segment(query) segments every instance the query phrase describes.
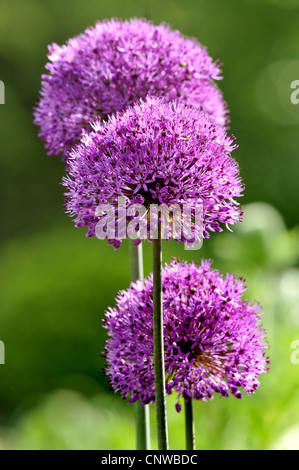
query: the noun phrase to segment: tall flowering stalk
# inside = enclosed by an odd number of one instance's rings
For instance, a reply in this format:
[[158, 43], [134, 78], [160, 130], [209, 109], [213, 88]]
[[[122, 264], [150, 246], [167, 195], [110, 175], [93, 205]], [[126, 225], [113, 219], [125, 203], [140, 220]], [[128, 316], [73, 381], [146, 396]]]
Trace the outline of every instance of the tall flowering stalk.
[[[177, 31], [172, 31], [165, 23], [157, 26], [146, 20], [133, 19], [123, 22], [115, 19], [96, 23], [95, 27], [90, 27], [82, 34], [69, 40], [62, 46], [53, 43], [49, 48], [48, 62], [46, 68], [48, 73], [43, 75], [40, 97], [34, 113], [34, 121], [40, 128], [39, 136], [43, 139], [50, 155], [61, 154], [63, 160], [67, 160], [68, 152], [84, 135], [92, 130], [90, 124], [96, 117], [105, 120], [113, 113], [127, 108], [140, 98], [149, 95], [163, 96], [166, 101], [178, 99], [196, 106], [207, 113], [214, 122], [225, 126], [228, 122], [228, 111], [221, 92], [215, 84], [214, 80], [221, 79], [219, 64], [210, 58], [205, 48], [194, 39], [184, 37]], [[142, 246], [131, 250], [131, 266], [138, 266], [142, 261]], [[130, 278], [135, 281], [136, 273], [132, 269]], [[140, 448], [147, 448], [145, 440]], [[136, 415], [141, 416], [142, 412], [138, 410]], [[140, 420], [146, 422], [145, 415]]]
[[[145, 210], [144, 217], [146, 222], [151, 218], [152, 204], [164, 204], [169, 207], [173, 204], [180, 206], [186, 203], [194, 210], [199, 203], [202, 207], [202, 234], [204, 238], [209, 237], [209, 232], [222, 231], [221, 224], [233, 224], [242, 219], [242, 210], [235, 198], [242, 195], [243, 187], [237, 164], [230, 154], [235, 149], [234, 138], [227, 136], [223, 127], [213, 124], [206, 115], [197, 109], [178, 102], [166, 103], [161, 99], [152, 97], [122, 112], [109, 118], [106, 123], [99, 121], [93, 125], [93, 131], [84, 136], [80, 144], [73, 149], [67, 162], [69, 175], [62, 180], [67, 189], [66, 210], [75, 220], [76, 227], [88, 226], [87, 236], [96, 236], [97, 226], [102, 224], [102, 215], [98, 213], [98, 207], [109, 200], [111, 206], [117, 210], [117, 201], [121, 198], [126, 201], [127, 205], [142, 204]], [[167, 435], [165, 402], [163, 340], [163, 317], [161, 295], [161, 274], [162, 264], [160, 214], [156, 220], [158, 231], [158, 238], [152, 238], [146, 229], [142, 235], [153, 241], [154, 329], [154, 347], [156, 383], [157, 419], [160, 450], [167, 448]], [[122, 244], [117, 232], [112, 237], [107, 229], [108, 242], [117, 248]], [[183, 231], [176, 238], [187, 244]]]
[[[150, 449], [150, 428], [149, 409], [147, 405], [141, 405], [140, 401], [135, 402], [135, 412], [136, 434], [136, 448], [139, 450], [146, 449]], [[144, 275], [143, 264], [142, 248], [142, 244], [135, 246], [133, 240], [130, 240], [130, 249], [131, 271], [131, 281], [134, 282], [138, 280], [143, 280]]]
[[158, 442], [160, 450], [168, 450], [168, 445], [167, 420], [166, 403], [165, 375], [164, 360], [164, 347], [163, 324], [162, 286], [162, 250], [161, 225], [158, 223], [158, 238], [153, 240], [153, 334], [154, 371], [155, 379], [156, 401], [157, 431]]
[[190, 399], [186, 400], [185, 401], [185, 422], [186, 436], [185, 440], [186, 444], [186, 450], [196, 450], [195, 431], [194, 415], [193, 408], [193, 401], [191, 397]]

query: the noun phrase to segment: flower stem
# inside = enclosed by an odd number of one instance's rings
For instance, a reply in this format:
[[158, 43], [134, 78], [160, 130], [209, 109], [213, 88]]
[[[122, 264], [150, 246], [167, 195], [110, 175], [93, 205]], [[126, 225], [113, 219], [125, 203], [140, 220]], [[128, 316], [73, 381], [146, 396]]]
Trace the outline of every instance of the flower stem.
[[186, 450], [196, 450], [195, 441], [195, 428], [194, 424], [193, 407], [193, 402], [191, 397], [188, 401], [185, 401], [185, 421], [186, 443]]
[[[136, 437], [136, 450], [150, 450], [150, 432], [149, 405], [143, 406], [138, 400], [135, 405], [135, 415]], [[130, 240], [130, 250], [131, 272], [131, 281], [134, 282], [139, 279], [139, 280], [143, 280], [143, 260], [142, 245], [141, 243], [136, 247], [133, 240]]]
[[157, 427], [158, 449], [161, 450], [168, 450], [167, 420], [166, 411], [165, 371], [164, 360], [164, 348], [163, 325], [162, 289], [162, 252], [161, 229], [161, 224], [158, 222], [158, 238], [153, 240], [153, 323], [154, 355], [155, 389], [155, 397], [156, 409]]

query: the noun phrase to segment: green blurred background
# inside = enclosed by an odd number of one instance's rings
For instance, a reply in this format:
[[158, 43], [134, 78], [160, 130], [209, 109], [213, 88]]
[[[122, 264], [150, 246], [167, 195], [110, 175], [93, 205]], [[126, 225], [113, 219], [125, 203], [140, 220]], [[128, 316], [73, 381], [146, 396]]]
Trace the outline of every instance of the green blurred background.
[[[117, 291], [128, 286], [130, 278], [128, 248], [126, 243], [116, 252], [103, 241], [85, 238], [85, 229], [77, 229], [63, 211], [63, 189], [59, 184], [65, 168], [59, 157], [48, 157], [32, 123], [32, 108], [36, 102], [46, 61], [47, 45], [53, 42], [62, 43], [98, 20], [114, 17], [124, 18], [145, 16], [157, 23], [166, 22], [186, 35], [191, 35], [207, 46], [212, 58], [222, 61], [224, 80], [219, 83], [231, 112], [231, 132], [236, 135], [239, 148], [235, 153], [246, 185], [244, 222], [233, 231], [216, 234], [198, 251], [186, 251], [177, 243], [164, 243], [164, 262], [176, 255], [187, 260], [213, 257], [216, 269], [229, 270], [245, 277], [249, 286], [248, 298], [255, 298], [263, 305], [265, 326], [270, 344], [271, 371], [261, 378], [261, 386], [254, 396], [238, 401], [234, 397], [195, 404], [197, 449], [299, 449], [299, 355], [291, 346], [299, 337], [299, 273], [298, 176], [299, 170], [298, 147], [299, 106], [291, 103], [291, 82], [299, 79], [299, 0], [133, 0], [108, 2], [75, 0], [0, 0], [0, 79], [5, 83], [5, 105], [0, 105], [1, 169], [0, 199], [1, 209], [1, 259], [0, 338], [5, 344], [5, 364], [0, 366], [0, 449], [133, 449], [135, 444], [133, 408], [111, 392], [102, 373], [103, 361], [100, 356], [106, 335], [100, 324], [104, 310], [113, 303]], [[170, 447], [174, 449], [184, 448], [183, 414], [175, 413], [172, 397], [168, 399]], [[151, 270], [151, 246], [145, 243], [145, 273]], [[155, 414], [151, 406], [152, 447], [156, 449]]]

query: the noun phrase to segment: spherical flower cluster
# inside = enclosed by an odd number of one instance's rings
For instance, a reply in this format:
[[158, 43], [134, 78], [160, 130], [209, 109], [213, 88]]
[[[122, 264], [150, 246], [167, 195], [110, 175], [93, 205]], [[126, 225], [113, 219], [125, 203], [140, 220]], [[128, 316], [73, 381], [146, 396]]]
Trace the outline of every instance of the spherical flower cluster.
[[[223, 128], [212, 123], [207, 116], [196, 108], [177, 102], [165, 103], [159, 98], [149, 97], [144, 102], [138, 103], [123, 112], [113, 116], [105, 123], [100, 121], [92, 126], [94, 131], [84, 137], [81, 144], [75, 147], [68, 161], [68, 176], [64, 178], [63, 183], [68, 189], [66, 193], [66, 209], [70, 216], [76, 216], [75, 220], [76, 226], [88, 226], [87, 236], [94, 236], [99, 217], [97, 213], [98, 204], [115, 203], [120, 196], [129, 204], [142, 204], [148, 211], [152, 204], [161, 205], [188, 204], [192, 207], [201, 204], [203, 213], [203, 237], [207, 238], [210, 231], [222, 231], [220, 223], [233, 224], [240, 220], [243, 213], [239, 204], [235, 199], [242, 195], [243, 188], [237, 163], [230, 155], [235, 148], [233, 136], [229, 137]], [[183, 236], [177, 239], [184, 241]]]
[[105, 120], [110, 114], [125, 109], [141, 98], [145, 98], [148, 94], [162, 96], [168, 101], [178, 99], [195, 106], [209, 114], [213, 121], [221, 125], [227, 125], [227, 107], [221, 92], [214, 81], [220, 79], [220, 66], [210, 58], [205, 48], [194, 39], [187, 38], [163, 24], [157, 26], [143, 19], [133, 19], [123, 22], [115, 19], [108, 21], [98, 22], [94, 27], [90, 27], [82, 34], [69, 40], [62, 46], [54, 44], [49, 47], [49, 62], [45, 65], [48, 73], [42, 75], [42, 84], [39, 100], [34, 113], [34, 121], [40, 128], [39, 136], [43, 139], [50, 155], [67, 155], [68, 150], [81, 139], [82, 133], [90, 131], [90, 122], [97, 118]]
[[[237, 398], [242, 398], [241, 388], [249, 395], [255, 392], [259, 386], [258, 375], [267, 372], [269, 363], [264, 351], [268, 346], [260, 321], [261, 312], [258, 304], [243, 300], [242, 296], [246, 289], [244, 281], [228, 273], [224, 276], [211, 267], [211, 261], [202, 261], [200, 265], [174, 260], [164, 267], [162, 280], [164, 321], [164, 338], [166, 389], [169, 394], [176, 393], [178, 398], [203, 400], [212, 399], [215, 392], [225, 397], [230, 393]], [[115, 307], [105, 312], [104, 326], [108, 331], [108, 338], [105, 345], [106, 371], [114, 392], [120, 392], [123, 398], [130, 396], [130, 403], [140, 399], [142, 404], [153, 403], [155, 399], [153, 352], [153, 281], [151, 276], [144, 281], [136, 281], [125, 291], [119, 292]], [[180, 410], [180, 405], [178, 401], [175, 409]]]

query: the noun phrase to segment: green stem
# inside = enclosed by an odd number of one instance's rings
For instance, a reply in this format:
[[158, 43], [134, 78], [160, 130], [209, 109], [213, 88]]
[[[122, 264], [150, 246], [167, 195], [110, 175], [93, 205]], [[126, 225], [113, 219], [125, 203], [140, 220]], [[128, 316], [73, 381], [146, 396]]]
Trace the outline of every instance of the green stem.
[[193, 407], [193, 403], [192, 398], [187, 401], [185, 401], [185, 421], [186, 443], [186, 450], [196, 450], [195, 441], [195, 428], [194, 424]]
[[157, 417], [157, 428], [158, 450], [168, 450], [167, 422], [166, 409], [165, 373], [164, 358], [163, 316], [162, 299], [162, 252], [161, 229], [161, 224], [158, 224], [158, 238], [153, 240], [153, 323], [154, 357], [155, 389], [156, 417]]
[[[150, 432], [149, 405], [143, 406], [138, 400], [135, 405], [135, 415], [136, 437], [136, 450], [150, 450]], [[139, 280], [143, 280], [143, 262], [142, 245], [141, 243], [136, 247], [133, 240], [130, 240], [130, 250], [131, 272], [131, 281], [134, 282], [139, 279]]]

